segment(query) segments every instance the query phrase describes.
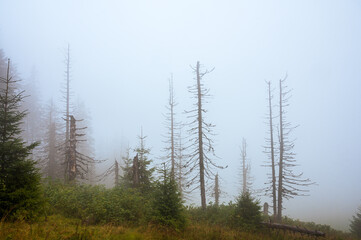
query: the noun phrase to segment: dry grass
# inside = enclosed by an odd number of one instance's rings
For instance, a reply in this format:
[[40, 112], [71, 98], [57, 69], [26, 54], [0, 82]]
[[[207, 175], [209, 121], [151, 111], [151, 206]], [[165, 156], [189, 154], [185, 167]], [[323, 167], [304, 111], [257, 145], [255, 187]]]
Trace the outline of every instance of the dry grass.
[[[265, 230], [254, 233], [238, 231], [226, 227], [210, 226], [202, 224], [190, 225], [185, 231], [179, 232], [163, 229], [154, 226], [140, 227], [136, 228], [122, 226], [104, 225], [85, 226], [78, 220], [66, 218], [56, 215], [50, 217], [46, 220], [42, 220], [36, 223], [28, 223], [21, 221], [13, 223], [3, 222], [0, 223], [0, 240], [23, 240], [42, 239], [51, 240], [55, 239], [60, 240], [66, 239], [71, 240], [84, 239], [104, 240], [108, 239], [113, 240], [121, 239], [128, 240], [134, 239], [135, 240], [141, 239], [148, 240], [154, 239], [158, 240], [177, 239], [181, 239], [190, 240], [194, 239], [215, 240], [239, 240], [243, 239], [262, 240], [284, 240], [288, 239], [293, 240], [299, 239], [306, 240], [314, 240], [314, 237], [303, 236], [299, 234], [295, 234]], [[318, 238], [321, 240], [327, 239], [331, 240], [342, 239], [352, 239], [345, 237], [330, 236], [326, 238]]]

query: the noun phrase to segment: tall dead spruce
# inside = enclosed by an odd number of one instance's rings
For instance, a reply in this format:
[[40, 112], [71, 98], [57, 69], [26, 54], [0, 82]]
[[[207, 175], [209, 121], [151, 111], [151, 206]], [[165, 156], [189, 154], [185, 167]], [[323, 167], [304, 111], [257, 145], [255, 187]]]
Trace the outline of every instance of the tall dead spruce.
[[199, 188], [201, 195], [201, 203], [202, 209], [206, 209], [206, 179], [214, 179], [215, 175], [214, 168], [223, 168], [223, 167], [216, 165], [214, 161], [211, 159], [210, 154], [215, 156], [214, 152], [212, 136], [213, 136], [212, 129], [214, 125], [205, 122], [204, 114], [208, 113], [204, 107], [205, 99], [210, 96], [209, 94], [209, 90], [205, 88], [202, 80], [205, 75], [213, 71], [213, 69], [202, 71], [198, 60], [196, 67], [191, 67], [194, 71], [196, 83], [192, 86], [188, 88], [189, 91], [197, 101], [193, 105], [195, 109], [186, 112], [188, 118], [191, 119], [188, 125], [190, 130], [188, 130], [190, 144], [187, 149], [190, 149], [189, 160], [185, 163], [188, 168], [186, 174], [190, 176], [187, 186], [196, 185], [191, 191]]
[[247, 155], [247, 144], [246, 139], [243, 138], [242, 140], [241, 155], [241, 168], [242, 186], [242, 193], [250, 192], [251, 188], [251, 178], [250, 174], [251, 168], [249, 162], [248, 164]]
[[[270, 180], [272, 194], [274, 215], [277, 222], [282, 222], [283, 199], [292, 199], [296, 196], [306, 196], [309, 191], [307, 187], [313, 184], [308, 178], [303, 178], [303, 173], [296, 174], [294, 170], [297, 165], [295, 158], [295, 153], [293, 152], [294, 144], [294, 140], [290, 139], [290, 135], [295, 128], [291, 123], [286, 120], [286, 108], [289, 106], [290, 92], [285, 84], [287, 76], [283, 79], [279, 80], [279, 109], [278, 142], [278, 163], [275, 162], [276, 148], [273, 139], [273, 126], [272, 105], [271, 101], [272, 97], [271, 92], [271, 84], [267, 82], [268, 86], [269, 114], [270, 138], [268, 140], [270, 144], [267, 152], [270, 153], [271, 163], [272, 172], [271, 181]], [[276, 176], [276, 167], [278, 164], [278, 177]], [[277, 196], [276, 197], [276, 185], [277, 183]], [[277, 197], [277, 205], [276, 203], [276, 198]]]
[[89, 171], [89, 166], [96, 163], [101, 162], [95, 160], [92, 158], [81, 153], [77, 149], [77, 143], [87, 140], [85, 140], [78, 138], [86, 135], [78, 132], [87, 128], [86, 127], [80, 128], [76, 128], [76, 122], [81, 120], [77, 120], [70, 114], [70, 123], [69, 144], [68, 161], [67, 166], [68, 164], [68, 170], [66, 176], [66, 180], [69, 182], [74, 182], [77, 177], [81, 179], [85, 179]]
[[287, 113], [286, 109], [289, 105], [288, 101], [291, 96], [290, 94], [291, 90], [288, 90], [286, 85], [284, 84], [287, 77], [287, 75], [283, 80], [279, 80], [279, 91], [280, 96], [279, 103], [279, 170], [278, 194], [277, 219], [280, 223], [282, 220], [283, 198], [289, 199], [298, 196], [306, 196], [309, 191], [306, 187], [315, 184], [308, 179], [302, 178], [303, 173], [295, 174], [293, 170], [297, 166], [295, 158], [295, 154], [293, 151], [294, 144], [294, 140], [291, 140], [290, 137], [291, 132], [295, 129], [286, 119], [285, 114]]
[[166, 153], [165, 159], [170, 165], [170, 169], [171, 169], [170, 173], [173, 180], [175, 180], [175, 173], [177, 164], [176, 161], [176, 143], [179, 138], [178, 131], [179, 127], [179, 123], [175, 121], [175, 107], [177, 104], [175, 101], [174, 93], [173, 88], [173, 76], [172, 74], [169, 80], [169, 95], [168, 104], [166, 105], [167, 113], [165, 114], [167, 131], [166, 136], [165, 144], [167, 145], [164, 150]]
[[275, 221], [276, 220], [277, 212], [277, 204], [276, 171], [275, 154], [274, 133], [274, 127], [273, 122], [274, 118], [272, 110], [272, 100], [273, 98], [271, 86], [271, 82], [269, 81], [265, 83], [267, 83], [268, 91], [268, 111], [269, 109], [266, 119], [268, 120], [269, 128], [269, 137], [266, 137], [266, 141], [267, 145], [265, 148], [265, 153], [267, 153], [271, 162], [265, 166], [270, 167], [271, 167], [271, 174], [269, 177], [269, 182], [267, 183], [269, 186], [266, 190], [267, 194], [269, 194], [272, 198], [273, 216]]
[[73, 115], [70, 115], [70, 52], [70, 48], [68, 44], [66, 59], [65, 58], [66, 68], [65, 74], [66, 76], [66, 80], [65, 93], [64, 91], [66, 106], [65, 113], [65, 117], [64, 119], [66, 123], [65, 136], [65, 141], [63, 146], [64, 156], [65, 161], [64, 162], [65, 168], [64, 175], [65, 182], [74, 182], [77, 177], [85, 180], [90, 170], [89, 166], [93, 165], [99, 162], [88, 156], [79, 152], [77, 148], [77, 143], [86, 141], [86, 140], [78, 138], [86, 135], [78, 131], [86, 129], [86, 127], [78, 128], [76, 126], [76, 121], [84, 121], [82, 120], [76, 120]]

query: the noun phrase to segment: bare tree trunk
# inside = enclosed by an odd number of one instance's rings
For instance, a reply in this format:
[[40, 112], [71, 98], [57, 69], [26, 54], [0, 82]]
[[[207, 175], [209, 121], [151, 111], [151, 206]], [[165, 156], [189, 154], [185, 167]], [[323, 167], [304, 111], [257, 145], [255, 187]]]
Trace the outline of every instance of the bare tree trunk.
[[65, 117], [66, 125], [65, 146], [65, 178], [64, 176], [65, 181], [69, 181], [71, 180], [66, 178], [71, 176], [68, 174], [70, 171], [70, 144], [69, 140], [70, 128], [69, 107], [70, 109], [70, 47], [68, 43], [66, 62], [66, 108]]
[[200, 65], [198, 60], [196, 68], [198, 96], [198, 141], [199, 147], [198, 145], [199, 153], [199, 160], [200, 180], [201, 201], [201, 203], [202, 209], [206, 209], [206, 193], [205, 188], [204, 169], [204, 163], [203, 142], [203, 129], [202, 122], [203, 124], [202, 111], [202, 96], [200, 80], [201, 76], [200, 75]]
[[214, 192], [215, 202], [215, 206], [217, 206], [218, 208], [219, 204], [220, 193], [219, 184], [218, 172], [215, 177], [215, 183]]
[[210, 154], [216, 157], [214, 150], [212, 137], [212, 129], [215, 125], [204, 121], [204, 114], [208, 111], [203, 107], [204, 103], [203, 99], [210, 97], [208, 88], [206, 89], [202, 81], [205, 75], [213, 71], [214, 68], [210, 70], [201, 71], [201, 66], [198, 60], [196, 67], [192, 67], [195, 77], [196, 83], [191, 86], [188, 90], [197, 101], [193, 104], [194, 108], [190, 111], [186, 111], [190, 119], [192, 119], [189, 123], [189, 132], [191, 135], [190, 140], [190, 144], [187, 148], [191, 149], [191, 153], [189, 155], [188, 161], [186, 165], [189, 169], [185, 175], [193, 175], [187, 183], [187, 187], [191, 185], [198, 185], [190, 191], [200, 188], [201, 200], [201, 206], [203, 210], [206, 209], [206, 191], [205, 184], [206, 186], [205, 178], [214, 180], [215, 174], [213, 170], [215, 168], [224, 169], [225, 167], [218, 165], [211, 159]]
[[242, 144], [241, 154], [242, 156], [242, 177], [243, 181], [242, 184], [243, 184], [242, 188], [242, 192], [245, 193], [248, 191], [247, 182], [247, 170], [246, 161], [247, 151], [246, 153], [247, 144], [245, 139], [243, 139]]
[[119, 186], [119, 166], [117, 161], [115, 160], [114, 170], [115, 174], [115, 186]]
[[270, 140], [271, 154], [271, 158], [272, 178], [272, 190], [273, 210], [273, 216], [276, 221], [277, 211], [277, 204], [276, 187], [276, 183], [275, 164], [275, 154], [274, 149], [273, 130], [273, 124], [272, 105], [271, 86], [271, 82], [267, 82], [268, 86], [268, 90], [269, 110], [269, 116], [270, 136]]
[[135, 187], [139, 186], [139, 163], [138, 154], [134, 157], [133, 162], [133, 187]]
[[280, 80], [279, 83], [280, 98], [279, 101], [279, 117], [280, 121], [279, 132], [279, 145], [280, 143], [279, 150], [279, 170], [278, 191], [278, 201], [277, 212], [278, 210], [277, 216], [277, 220], [278, 222], [282, 222], [282, 210], [283, 190], [283, 166], [284, 144], [283, 127], [284, 129], [283, 120], [283, 104], [282, 97], [283, 99], [282, 88], [282, 80]]
[[178, 189], [182, 198], [184, 197], [183, 187], [184, 181], [183, 183], [184, 178], [183, 167], [183, 148], [182, 139], [181, 128], [180, 130], [179, 137], [178, 141], [179, 141], [177, 150], [178, 154], [177, 153], [178, 163]]
[[76, 123], [75, 119], [71, 114], [70, 119], [70, 136], [69, 140], [70, 144], [69, 153], [69, 171], [68, 175], [69, 179], [69, 182], [73, 182], [75, 180], [77, 173], [76, 153]]
[[174, 103], [173, 84], [173, 76], [172, 74], [170, 81], [170, 95], [169, 102], [170, 112], [171, 130], [170, 128], [171, 134], [171, 177], [174, 181], [175, 173], [175, 153], [174, 134]]

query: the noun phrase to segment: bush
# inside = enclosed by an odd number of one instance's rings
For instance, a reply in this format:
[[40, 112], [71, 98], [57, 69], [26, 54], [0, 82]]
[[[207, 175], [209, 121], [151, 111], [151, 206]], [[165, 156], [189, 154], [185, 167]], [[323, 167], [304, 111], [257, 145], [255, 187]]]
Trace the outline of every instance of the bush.
[[233, 215], [235, 207], [235, 204], [231, 202], [230, 201], [227, 205], [223, 204], [217, 206], [211, 203], [205, 208], [207, 209], [203, 209], [200, 207], [191, 207], [193, 206], [188, 207], [188, 212], [191, 217], [192, 221], [198, 223], [200, 222], [209, 224], [210, 225], [227, 226], [231, 226], [231, 219]]
[[122, 223], [136, 225], [146, 221], [147, 211], [149, 213], [148, 202], [137, 190], [131, 189], [125, 189], [119, 188], [107, 189], [103, 186], [79, 185], [66, 185], [59, 183], [48, 183], [45, 187], [45, 195], [49, 203], [48, 213], [53, 214], [61, 214], [67, 217], [77, 218], [88, 224], [105, 223], [113, 223], [117, 224]]

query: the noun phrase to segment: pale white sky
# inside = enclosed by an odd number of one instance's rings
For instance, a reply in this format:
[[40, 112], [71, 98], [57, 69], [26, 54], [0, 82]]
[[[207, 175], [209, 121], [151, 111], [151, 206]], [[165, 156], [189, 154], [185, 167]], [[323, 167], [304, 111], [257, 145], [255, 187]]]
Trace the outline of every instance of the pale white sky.
[[[60, 100], [60, 88], [64, 78], [64, 56], [67, 43], [71, 45], [72, 69], [72, 87], [76, 98], [82, 99], [92, 114], [96, 153], [99, 158], [119, 158], [121, 147], [136, 145], [141, 125], [147, 137], [147, 145], [152, 148], [153, 159], [158, 159], [164, 146], [161, 135], [165, 132], [163, 115], [168, 96], [167, 80], [173, 72], [175, 93], [178, 103], [178, 116], [184, 120], [183, 110], [190, 109], [191, 102], [187, 87], [193, 83], [191, 67], [198, 60], [207, 67], [216, 69], [204, 79], [213, 96], [208, 105], [208, 120], [216, 125], [216, 153], [221, 158], [218, 162], [229, 167], [219, 173], [223, 180], [223, 189], [229, 194], [223, 198], [227, 202], [237, 195], [239, 156], [242, 137], [247, 139], [255, 188], [263, 187], [268, 169], [261, 166], [267, 158], [263, 151], [266, 126], [263, 118], [267, 110], [265, 79], [273, 81], [274, 85], [288, 73], [288, 86], [294, 90], [287, 118], [295, 125], [300, 125], [293, 133], [299, 170], [319, 185], [311, 187], [310, 196], [298, 198], [285, 202], [285, 214], [295, 218], [329, 224], [339, 229], [346, 229], [352, 216], [361, 204], [361, 107], [361, 3], [357, 1], [304, 1], [189, 1], [144, 0], [120, 1], [92, 1], [0, 0], [0, 47], [17, 65], [18, 70], [25, 79], [35, 67], [44, 102], [52, 96]], [[196, 192], [194, 200], [198, 205], [199, 200]], [[272, 200], [263, 197], [262, 202]]]

